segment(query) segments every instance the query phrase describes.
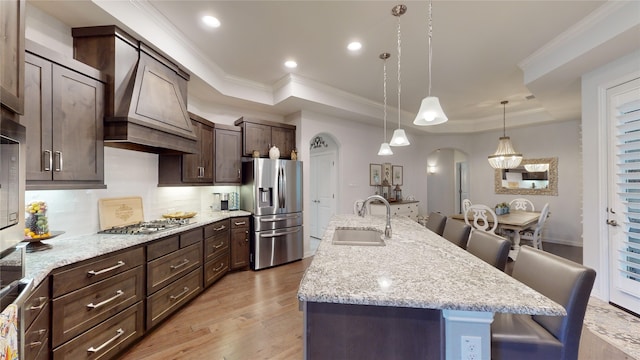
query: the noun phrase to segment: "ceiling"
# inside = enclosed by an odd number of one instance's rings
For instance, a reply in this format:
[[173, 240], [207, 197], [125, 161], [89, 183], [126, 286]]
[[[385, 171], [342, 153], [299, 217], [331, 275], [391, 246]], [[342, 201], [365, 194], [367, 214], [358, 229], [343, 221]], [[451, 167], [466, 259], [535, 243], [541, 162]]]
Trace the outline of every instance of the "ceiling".
[[[224, 85], [205, 72], [196, 70], [190, 84], [189, 95], [212, 99], [222, 104], [251, 108], [282, 116], [305, 108], [351, 119], [382, 125], [383, 84], [383, 64], [379, 56], [384, 51], [392, 54], [387, 63], [387, 81], [390, 128], [397, 126], [398, 18], [391, 15], [391, 9], [398, 1], [183, 1], [157, 0], [27, 1], [71, 27], [114, 24], [141, 34], [145, 32], [132, 21], [118, 16], [114, 3], [120, 2], [121, 7], [134, 5], [150, 19], [181, 39], [185, 47], [224, 78]], [[440, 132], [465, 132], [464, 128], [479, 131], [502, 127], [502, 100], [507, 100], [507, 125], [566, 120], [566, 115], [555, 116], [544, 100], [544, 86], [537, 94], [525, 85], [524, 74], [520, 64], [607, 1], [467, 1], [437, 0], [433, 3], [433, 36], [432, 95], [438, 96], [450, 122], [446, 124], [423, 128], [412, 128], [412, 121], [428, 86], [428, 1], [405, 1], [408, 10], [401, 18], [401, 90], [402, 125], [417, 131]], [[566, 89], [553, 88], [550, 106], [580, 96], [579, 75], [566, 80]], [[205, 13], [217, 17], [223, 25], [216, 29], [206, 29], [199, 20]], [[352, 54], [345, 48], [352, 39], [362, 42], [364, 48]], [[288, 70], [282, 65], [286, 59], [296, 59], [298, 69]], [[258, 100], [249, 94], [256, 91], [270, 94], [269, 100]], [[568, 113], [575, 117], [580, 112], [579, 105]], [[279, 97], [285, 87], [289, 92]]]

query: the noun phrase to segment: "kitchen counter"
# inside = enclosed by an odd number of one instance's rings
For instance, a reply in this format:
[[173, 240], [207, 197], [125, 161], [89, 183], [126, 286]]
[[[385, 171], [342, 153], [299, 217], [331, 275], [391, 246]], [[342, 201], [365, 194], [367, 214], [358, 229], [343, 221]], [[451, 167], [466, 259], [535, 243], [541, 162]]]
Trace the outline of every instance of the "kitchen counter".
[[34, 279], [34, 287], [38, 285], [53, 269], [85, 260], [130, 247], [140, 245], [148, 242], [209, 224], [218, 221], [233, 217], [250, 216], [250, 212], [239, 210], [237, 211], [208, 213], [195, 216], [189, 224], [147, 235], [105, 234], [95, 234], [71, 237], [59, 237], [49, 240], [42, 240], [46, 243], [52, 245], [51, 249], [26, 254], [25, 277]]
[[[465, 335], [482, 337], [484, 359], [489, 356], [486, 352], [490, 347], [489, 327], [495, 312], [522, 314], [566, 315], [565, 308], [406, 217], [392, 216], [392, 239], [385, 240], [386, 246], [363, 246], [333, 245], [332, 240], [336, 228], [360, 228], [375, 229], [382, 234], [384, 230], [385, 218], [380, 216], [337, 215], [330, 221], [312, 262], [303, 277], [298, 292], [298, 298], [302, 303], [305, 319], [317, 321], [327, 314], [326, 306], [334, 306], [342, 314], [353, 313], [353, 305], [365, 305], [386, 311], [387, 308], [406, 309], [431, 309], [437, 313], [435, 319], [443, 317], [446, 336], [446, 358], [457, 358], [461, 349], [460, 338]], [[322, 316], [312, 319], [313, 313], [306, 314], [308, 305], [312, 309], [321, 307]], [[385, 321], [397, 315], [384, 314]], [[351, 306], [348, 311], [341, 310], [346, 306]], [[334, 334], [343, 330], [333, 329]]]

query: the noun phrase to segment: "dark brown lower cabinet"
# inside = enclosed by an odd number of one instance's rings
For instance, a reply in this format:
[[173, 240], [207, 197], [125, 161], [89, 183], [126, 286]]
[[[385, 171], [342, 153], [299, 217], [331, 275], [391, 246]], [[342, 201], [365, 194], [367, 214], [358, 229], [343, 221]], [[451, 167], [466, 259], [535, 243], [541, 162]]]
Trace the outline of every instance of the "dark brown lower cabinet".
[[47, 276], [29, 296], [25, 302], [24, 309], [25, 343], [23, 360], [44, 359], [48, 358], [49, 350], [50, 319], [49, 292], [49, 279]]
[[208, 287], [223, 276], [229, 271], [229, 248], [230, 220], [226, 219], [205, 226], [204, 230], [205, 238], [204, 244], [205, 248], [204, 253], [205, 264], [204, 271], [204, 286]]
[[231, 262], [230, 266], [232, 270], [248, 269], [249, 263], [250, 248], [249, 247], [249, 217], [238, 217], [231, 219]]

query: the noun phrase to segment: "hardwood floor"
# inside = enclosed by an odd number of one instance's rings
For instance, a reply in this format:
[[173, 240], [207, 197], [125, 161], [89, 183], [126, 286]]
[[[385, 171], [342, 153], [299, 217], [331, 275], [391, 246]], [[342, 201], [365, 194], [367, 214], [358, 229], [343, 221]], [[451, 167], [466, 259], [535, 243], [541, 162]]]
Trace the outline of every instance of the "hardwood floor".
[[216, 359], [302, 359], [302, 312], [298, 309], [297, 291], [302, 275], [312, 259], [308, 258], [293, 263], [256, 272], [246, 271], [229, 274], [204, 292], [177, 313], [161, 324], [141, 341], [122, 356], [123, 360]]

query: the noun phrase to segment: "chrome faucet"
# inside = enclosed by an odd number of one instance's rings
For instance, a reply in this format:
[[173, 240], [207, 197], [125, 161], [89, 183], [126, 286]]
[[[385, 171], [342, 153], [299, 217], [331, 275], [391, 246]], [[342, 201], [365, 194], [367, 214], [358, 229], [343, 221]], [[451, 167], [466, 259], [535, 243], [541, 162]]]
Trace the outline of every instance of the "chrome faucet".
[[383, 197], [379, 195], [370, 195], [367, 199], [363, 201], [362, 205], [358, 213], [359, 216], [364, 217], [366, 210], [366, 204], [372, 200], [378, 200], [383, 202], [386, 206], [387, 211], [385, 231], [384, 234], [385, 239], [390, 239], [392, 235], [391, 222], [390, 223], [391, 215], [391, 210], [389, 202]]

